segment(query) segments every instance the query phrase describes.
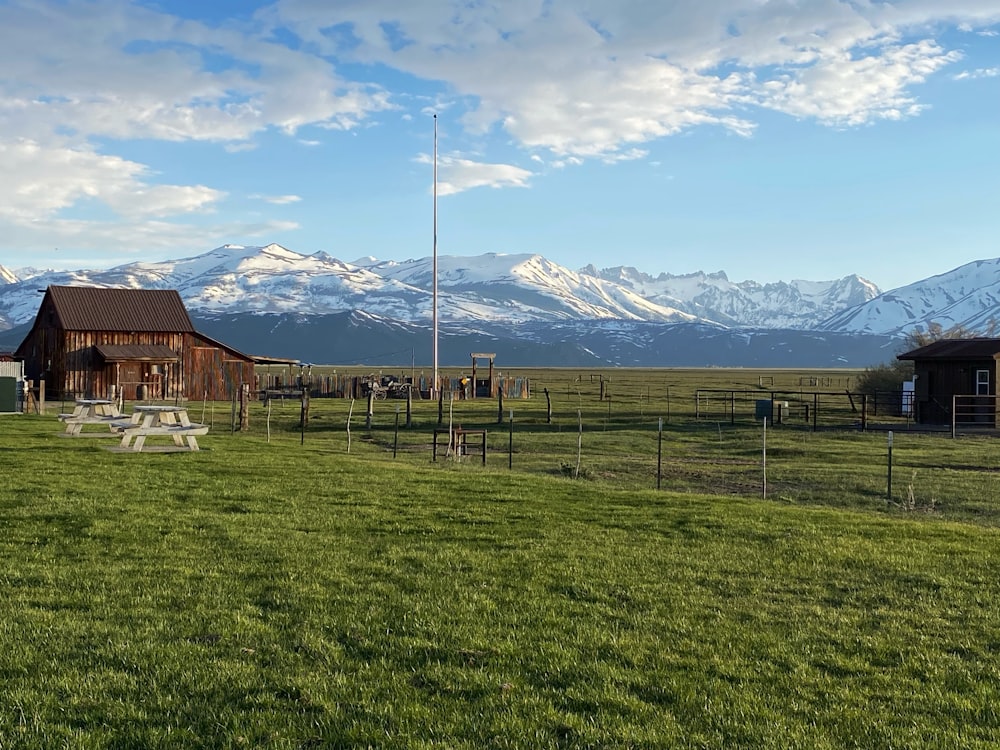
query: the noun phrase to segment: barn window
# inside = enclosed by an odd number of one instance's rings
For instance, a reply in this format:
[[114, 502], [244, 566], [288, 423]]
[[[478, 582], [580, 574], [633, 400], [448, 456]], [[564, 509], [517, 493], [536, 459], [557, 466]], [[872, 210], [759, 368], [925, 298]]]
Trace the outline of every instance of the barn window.
[[976, 395], [989, 395], [990, 391], [990, 371], [987, 369], [980, 369], [976, 371]]

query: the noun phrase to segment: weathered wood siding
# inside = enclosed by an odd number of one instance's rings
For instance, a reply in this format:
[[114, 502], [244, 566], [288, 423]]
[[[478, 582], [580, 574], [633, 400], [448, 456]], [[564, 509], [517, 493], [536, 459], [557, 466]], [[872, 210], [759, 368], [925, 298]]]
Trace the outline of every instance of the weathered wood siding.
[[[917, 379], [915, 386], [915, 397], [917, 408], [917, 422], [924, 424], [950, 424], [952, 417], [953, 395], [975, 395], [977, 391], [976, 373], [979, 369], [990, 371], [989, 395], [997, 394], [997, 378], [1000, 373], [997, 361], [991, 358], [979, 360], [916, 360], [914, 369]], [[981, 422], [995, 425], [997, 416], [993, 407], [983, 407]]]
[[185, 349], [183, 358], [187, 379], [186, 398], [200, 400], [205, 398], [219, 401], [232, 400], [239, 391], [240, 385], [247, 384], [255, 390], [254, 363], [248, 358], [242, 358], [232, 351], [195, 335], [190, 337], [189, 345]]

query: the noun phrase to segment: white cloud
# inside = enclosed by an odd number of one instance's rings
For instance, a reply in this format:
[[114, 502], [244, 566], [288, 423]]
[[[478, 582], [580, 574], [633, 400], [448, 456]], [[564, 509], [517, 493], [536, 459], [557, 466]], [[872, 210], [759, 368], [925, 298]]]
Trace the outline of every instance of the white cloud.
[[982, 68], [970, 71], [964, 71], [954, 76], [955, 80], [960, 80], [984, 78], [991, 78], [1000, 76], [1000, 67], [994, 67], [992, 68]]
[[269, 196], [256, 194], [251, 196], [251, 198], [265, 201], [274, 205], [286, 205], [298, 202], [302, 200], [301, 196], [295, 195], [291, 195]]
[[[527, 187], [530, 179], [535, 173], [513, 165], [479, 162], [453, 155], [438, 155], [438, 194], [442, 196], [453, 194], [480, 187]], [[417, 159], [418, 163], [427, 164], [432, 163], [432, 157], [422, 153]]]
[[754, 131], [751, 109], [758, 106], [840, 127], [917, 115], [924, 106], [913, 89], [927, 77], [960, 57], [934, 40], [936, 32], [952, 24], [980, 30], [1000, 21], [1000, 8], [994, 0], [900, 0], [894, 4], [824, 0], [808, 3], [762, 2], [758, 0], [702, 0], [698, 2], [658, 3], [638, 0], [512, 0], [498, 5], [440, 0], [406, 4], [381, 0], [342, 0], [336, 4], [305, 0], [279, 0], [268, 18], [297, 32], [311, 49], [362, 62], [384, 64], [422, 78], [447, 82], [455, 93], [473, 102], [463, 121], [468, 130], [485, 134], [498, 125], [527, 148], [548, 150], [565, 162], [567, 157], [607, 159], [643, 143], [698, 126], [715, 125], [746, 136]]
[[0, 217], [27, 225], [50, 220], [60, 212], [83, 200], [99, 201], [122, 217], [166, 216], [208, 210], [225, 194], [204, 186], [151, 185], [146, 180], [148, 170], [143, 165], [111, 155], [100, 154], [85, 146], [75, 147], [50, 145], [46, 147], [35, 141], [23, 139], [13, 142], [0, 141], [0, 159], [5, 169], [5, 179], [0, 182]]
[[825, 123], [836, 125], [859, 125], [877, 119], [899, 119], [917, 114], [923, 107], [916, 99], [906, 93], [906, 86], [922, 81], [936, 70], [961, 58], [957, 52], [946, 52], [932, 42], [926, 40], [913, 44], [887, 48], [877, 55], [853, 57], [847, 52], [824, 60], [811, 67], [764, 82], [758, 89], [762, 105], [801, 117], [811, 117]]
[[[406, 99], [411, 108], [428, 101], [425, 112], [451, 111], [475, 149], [499, 131], [536, 161], [559, 169], [591, 158], [611, 163], [645, 157], [649, 142], [706, 125], [749, 137], [756, 129], [755, 112], [766, 109], [840, 128], [914, 116], [924, 108], [919, 85], [962, 57], [941, 41], [949, 28], [986, 36], [997, 35], [1000, 7], [995, 0], [810, 0], [703, 0], [684, 2], [637, 0], [431, 0], [403, 3], [393, 0], [275, 0], [250, 19], [212, 25], [172, 15], [170, 3], [142, 5], [136, 0], [0, 0], [0, 146], [5, 172], [0, 191], [0, 219], [25, 231], [71, 233], [80, 225], [68, 218], [93, 203], [112, 213], [146, 242], [158, 228], [171, 238], [179, 224], [155, 220], [212, 212], [225, 195], [210, 185], [161, 185], [153, 169], [115, 153], [116, 141], [214, 142], [233, 153], [262, 147], [268, 130], [285, 134], [305, 145], [319, 145], [315, 130], [299, 136], [306, 127], [347, 131], [366, 125], [380, 113], [398, 109], [403, 123], [413, 116], [399, 107], [403, 97], [366, 78], [385, 70], [426, 87]], [[454, 156], [441, 160], [441, 191], [456, 192], [481, 186], [524, 187], [534, 173], [512, 165]], [[997, 68], [985, 67], [952, 75], [959, 79], [995, 77]], [[90, 224], [97, 237], [106, 229]]]
[[77, 261], [63, 253], [59, 260], [59, 267], [92, 267], [124, 262], [121, 258], [152, 251], [176, 254], [191, 252], [204, 252], [205, 247], [233, 242], [233, 238], [269, 237], [298, 229], [298, 223], [284, 221], [222, 222], [198, 225], [196, 233], [189, 224], [154, 220], [107, 222], [73, 219], [58, 219], [47, 222], [45, 233], [38, 232], [36, 228], [20, 223], [9, 223], [0, 215], [0, 230], [10, 247], [16, 247], [24, 256], [24, 265], [39, 264], [51, 264], [52, 260], [36, 262], [31, 259], [46, 253], [51, 260], [53, 247], [73, 248], [73, 254], [90, 253], [86, 261]]

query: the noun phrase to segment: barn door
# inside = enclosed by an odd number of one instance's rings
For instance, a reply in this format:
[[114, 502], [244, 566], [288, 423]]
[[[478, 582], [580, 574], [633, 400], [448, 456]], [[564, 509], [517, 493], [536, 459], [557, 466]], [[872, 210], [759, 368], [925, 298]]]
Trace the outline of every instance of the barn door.
[[140, 387], [142, 384], [142, 374], [140, 362], [122, 362], [119, 367], [118, 372], [118, 385], [122, 393], [124, 398], [131, 400], [141, 400], [140, 392]]

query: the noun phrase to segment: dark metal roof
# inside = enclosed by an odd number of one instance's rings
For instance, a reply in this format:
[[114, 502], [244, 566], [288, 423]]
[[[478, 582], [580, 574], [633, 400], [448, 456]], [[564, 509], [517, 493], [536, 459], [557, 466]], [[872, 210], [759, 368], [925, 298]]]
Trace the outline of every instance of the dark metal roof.
[[63, 330], [141, 332], [194, 332], [194, 328], [177, 290], [158, 290], [57, 286], [49, 286], [47, 292], [54, 305], [59, 321]]
[[897, 358], [901, 360], [915, 360], [934, 359], [963, 360], [996, 358], [1000, 357], [1000, 338], [971, 338], [969, 339], [943, 339], [899, 355]]
[[140, 361], [165, 362], [179, 360], [178, 355], [166, 345], [113, 345], [103, 344], [95, 346], [96, 351], [107, 362]]

